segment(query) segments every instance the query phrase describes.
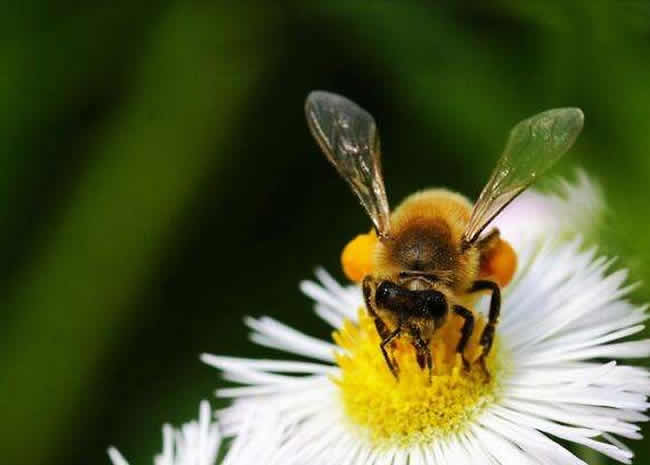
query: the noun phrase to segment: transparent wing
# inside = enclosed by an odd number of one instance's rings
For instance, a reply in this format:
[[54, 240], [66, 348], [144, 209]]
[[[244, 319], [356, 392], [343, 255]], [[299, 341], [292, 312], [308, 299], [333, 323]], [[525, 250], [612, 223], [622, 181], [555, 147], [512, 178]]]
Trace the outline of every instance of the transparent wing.
[[381, 171], [380, 144], [374, 120], [371, 115], [350, 100], [338, 95], [321, 91], [313, 91], [308, 95], [305, 106], [306, 115], [310, 130], [328, 159], [351, 187], [368, 213], [380, 236], [387, 237], [389, 230], [389, 208]]
[[473, 209], [469, 223], [463, 235], [464, 242], [471, 243], [478, 239], [481, 233], [504, 208], [539, 177], [553, 166], [571, 147], [577, 138], [583, 127], [584, 115], [579, 108], [560, 108], [543, 112], [520, 122], [511, 130], [504, 151]]

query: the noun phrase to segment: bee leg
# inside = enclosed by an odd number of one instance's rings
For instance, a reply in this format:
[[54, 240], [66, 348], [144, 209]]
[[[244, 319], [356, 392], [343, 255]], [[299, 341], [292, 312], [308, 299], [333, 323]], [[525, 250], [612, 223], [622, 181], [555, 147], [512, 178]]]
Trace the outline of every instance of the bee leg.
[[395, 378], [398, 379], [399, 366], [397, 365], [396, 361], [390, 358], [385, 347], [389, 345], [400, 333], [400, 328], [397, 328], [395, 331], [391, 332], [382, 320], [376, 315], [374, 319], [375, 326], [381, 339], [380, 347], [387, 364]]
[[431, 377], [433, 374], [433, 358], [431, 355], [431, 341], [424, 341], [426, 342], [426, 346], [425, 350], [427, 361], [427, 367], [429, 370], [429, 383], [431, 383]]
[[371, 301], [372, 295], [372, 288], [373, 280], [371, 276], [366, 276], [362, 282], [362, 287], [364, 298], [366, 304], [367, 310], [374, 315], [374, 311], [371, 309], [372, 305]]
[[483, 347], [483, 351], [480, 356], [479, 359], [482, 368], [489, 381], [490, 375], [489, 371], [487, 367], [486, 358], [491, 348], [493, 341], [495, 327], [488, 324], [485, 328], [481, 336], [480, 343]]
[[[390, 332], [388, 336], [381, 341], [380, 346], [382, 352], [386, 362], [388, 366], [396, 380], [399, 380], [399, 367], [396, 362], [390, 358], [386, 349], [386, 346], [390, 344], [394, 339], [400, 335], [401, 329], [399, 326], [397, 329], [392, 332]], [[375, 322], [380, 321], [379, 319], [375, 319]]]
[[420, 330], [416, 327], [413, 326], [408, 329], [413, 339], [413, 345], [416, 351], [416, 359], [421, 369], [427, 367], [429, 375], [429, 381], [431, 381], [433, 364], [432, 361], [432, 356], [430, 348], [430, 341], [424, 339], [421, 334]]
[[362, 287], [367, 310], [369, 315], [373, 317], [376, 329], [381, 339], [380, 347], [386, 362], [394, 377], [398, 380], [399, 367], [396, 361], [389, 356], [386, 347], [401, 333], [401, 322], [398, 326], [397, 329], [391, 332], [384, 322], [380, 318], [375, 308], [373, 301], [373, 289], [376, 289], [378, 283], [370, 276], [366, 276], [362, 283]]
[[422, 351], [420, 350], [418, 346], [414, 344], [414, 345], [416, 349], [416, 360], [420, 368], [423, 369], [426, 367], [426, 354]]
[[496, 325], [498, 322], [500, 312], [501, 300], [500, 288], [497, 283], [492, 281], [480, 280], [474, 282], [469, 292], [477, 292], [487, 290], [492, 292], [489, 312], [488, 321], [481, 335], [479, 342], [483, 349], [479, 359], [486, 374], [489, 376], [485, 360], [491, 349], [494, 337]]
[[464, 319], [464, 323], [461, 329], [461, 336], [456, 348], [456, 352], [461, 354], [462, 359], [465, 370], [469, 371], [470, 367], [469, 361], [465, 358], [464, 351], [469, 340], [473, 332], [474, 326], [474, 316], [471, 311], [466, 308], [459, 305], [454, 305], [454, 313], [463, 318]]
[[[366, 276], [362, 282], [362, 288], [367, 311], [376, 320], [379, 318], [374, 306], [373, 299], [373, 289], [376, 289], [378, 283], [370, 276]], [[382, 334], [378, 326], [378, 331], [383, 340], [385, 338], [389, 335], [388, 330], [386, 330], [386, 334]]]
[[374, 319], [375, 326], [380, 337], [383, 341], [384, 340], [391, 336], [391, 332], [382, 320], [377, 316], [375, 316]]

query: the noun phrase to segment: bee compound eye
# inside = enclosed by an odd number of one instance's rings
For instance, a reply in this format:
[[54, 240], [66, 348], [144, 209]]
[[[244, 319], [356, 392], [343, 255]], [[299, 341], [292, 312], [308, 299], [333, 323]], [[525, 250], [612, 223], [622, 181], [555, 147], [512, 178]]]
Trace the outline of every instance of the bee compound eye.
[[391, 287], [391, 283], [386, 281], [382, 281], [376, 289], [375, 300], [378, 304], [381, 304], [387, 302], [392, 294]]

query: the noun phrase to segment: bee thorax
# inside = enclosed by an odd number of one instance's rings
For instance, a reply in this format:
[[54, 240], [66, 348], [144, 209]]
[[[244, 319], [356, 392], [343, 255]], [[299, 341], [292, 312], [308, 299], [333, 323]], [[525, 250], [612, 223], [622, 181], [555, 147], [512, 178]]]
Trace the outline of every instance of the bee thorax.
[[453, 244], [448, 224], [439, 218], [423, 218], [419, 217], [404, 225], [396, 234], [395, 240], [387, 245], [387, 256], [393, 264], [398, 264], [402, 269], [416, 272], [431, 272], [437, 270], [453, 270], [456, 263], [458, 252]]

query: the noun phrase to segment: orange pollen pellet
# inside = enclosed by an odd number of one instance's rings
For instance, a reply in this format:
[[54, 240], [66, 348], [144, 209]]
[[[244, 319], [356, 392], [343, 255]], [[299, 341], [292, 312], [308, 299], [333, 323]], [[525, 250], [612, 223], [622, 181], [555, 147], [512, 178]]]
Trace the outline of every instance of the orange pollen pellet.
[[376, 247], [377, 239], [375, 232], [371, 231], [370, 233], [359, 235], [349, 242], [343, 250], [341, 257], [341, 261], [344, 273], [351, 281], [360, 282], [364, 277], [372, 272], [373, 266], [373, 260], [374, 252]]
[[517, 267], [517, 257], [515, 251], [507, 241], [500, 239], [498, 243], [490, 253], [481, 262], [481, 275], [485, 277], [491, 277], [495, 279], [501, 287], [505, 287], [510, 282], [513, 277]]

